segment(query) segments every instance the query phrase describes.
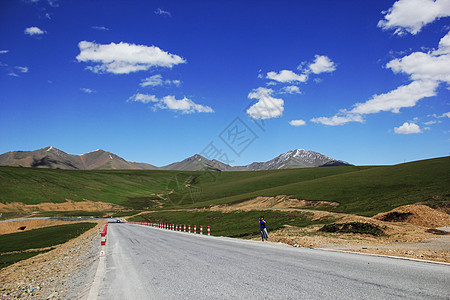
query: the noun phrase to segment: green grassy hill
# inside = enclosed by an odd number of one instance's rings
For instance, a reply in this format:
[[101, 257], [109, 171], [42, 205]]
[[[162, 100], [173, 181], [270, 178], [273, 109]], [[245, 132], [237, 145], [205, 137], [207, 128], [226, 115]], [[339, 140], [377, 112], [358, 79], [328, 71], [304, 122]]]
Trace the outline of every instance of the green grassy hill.
[[223, 172], [140, 170], [99, 170], [81, 171], [0, 167], [0, 203], [19, 202], [33, 204], [44, 202], [63, 202], [67, 199], [78, 201], [85, 199], [95, 201], [103, 201], [122, 205], [137, 210], [156, 207], [157, 201], [164, 206], [159, 209], [204, 207], [217, 204], [234, 203], [260, 196], [291, 195], [299, 199], [336, 201], [341, 204], [336, 208], [327, 208], [334, 211], [353, 213], [369, 216], [402, 205], [420, 202], [432, 204], [449, 200], [450, 188], [450, 157], [446, 157], [390, 166], [364, 167], [353, 166], [242, 172]]

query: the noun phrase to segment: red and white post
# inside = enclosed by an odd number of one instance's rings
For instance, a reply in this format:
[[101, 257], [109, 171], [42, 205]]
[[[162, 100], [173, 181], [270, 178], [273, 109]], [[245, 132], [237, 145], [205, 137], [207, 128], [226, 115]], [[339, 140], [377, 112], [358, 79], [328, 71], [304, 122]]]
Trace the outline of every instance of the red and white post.
[[194, 225], [193, 229], [193, 233], [196, 234], [196, 225]]
[[201, 224], [200, 229], [200, 234], [203, 234], [203, 226]]
[[191, 230], [191, 225], [188, 225], [188, 231], [190, 234]]
[[184, 228], [184, 232], [186, 232], [186, 226], [185, 224], [183, 230]]
[[106, 237], [108, 224], [107, 222], [102, 232], [101, 233], [101, 244], [102, 248], [101, 246], [100, 256], [101, 256], [105, 255], [105, 251], [104, 247], [106, 246]]
[[207, 234], [209, 237], [210, 233], [210, 226], [207, 226]]

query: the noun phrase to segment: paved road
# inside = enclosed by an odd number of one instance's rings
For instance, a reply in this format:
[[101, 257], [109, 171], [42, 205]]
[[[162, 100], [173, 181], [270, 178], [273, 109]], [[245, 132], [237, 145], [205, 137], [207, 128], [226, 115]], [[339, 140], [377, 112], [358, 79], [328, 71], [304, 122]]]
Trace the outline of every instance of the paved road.
[[109, 224], [106, 251], [106, 270], [99, 289], [98, 299], [295, 299], [450, 299], [450, 266], [446, 265], [396, 259], [291, 247], [282, 245], [217, 237], [210, 237], [170, 231], [131, 224]]

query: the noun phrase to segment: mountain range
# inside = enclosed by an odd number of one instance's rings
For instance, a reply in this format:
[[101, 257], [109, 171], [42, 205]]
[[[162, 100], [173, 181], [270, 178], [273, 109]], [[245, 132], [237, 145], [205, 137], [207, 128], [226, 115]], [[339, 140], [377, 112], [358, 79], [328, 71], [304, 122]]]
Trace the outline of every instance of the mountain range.
[[304, 168], [328, 166], [346, 166], [352, 164], [342, 161], [333, 159], [317, 152], [301, 149], [292, 150], [282, 154], [266, 162], [254, 162], [248, 165], [242, 166], [231, 166], [216, 160], [210, 160], [198, 154], [192, 156], [182, 161], [173, 163], [166, 166], [160, 167], [145, 163], [129, 162], [113, 153], [102, 150], [97, 150], [80, 155], [76, 155], [68, 154], [63, 151], [51, 146], [33, 151], [11, 151], [0, 155], [0, 166], [10, 166], [59, 169], [85, 170], [98, 169], [119, 169], [164, 170], [201, 170], [208, 169], [216, 171], [249, 171], [279, 169], [296, 168]]

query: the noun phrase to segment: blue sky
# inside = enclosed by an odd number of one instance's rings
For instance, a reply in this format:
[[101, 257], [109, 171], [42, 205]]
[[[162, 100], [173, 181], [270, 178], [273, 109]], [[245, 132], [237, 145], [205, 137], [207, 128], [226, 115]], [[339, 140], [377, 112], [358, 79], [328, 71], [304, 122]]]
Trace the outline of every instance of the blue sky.
[[110, 151], [131, 161], [145, 162], [160, 166], [181, 160], [196, 153], [235, 165], [267, 160], [293, 149], [308, 149], [355, 164], [389, 164], [450, 155], [450, 0], [366, 1], [363, 6], [360, 1], [109, 1], [3, 0], [0, 4], [0, 153], [15, 150], [33, 150], [51, 145], [71, 154], [82, 154], [99, 148]]

